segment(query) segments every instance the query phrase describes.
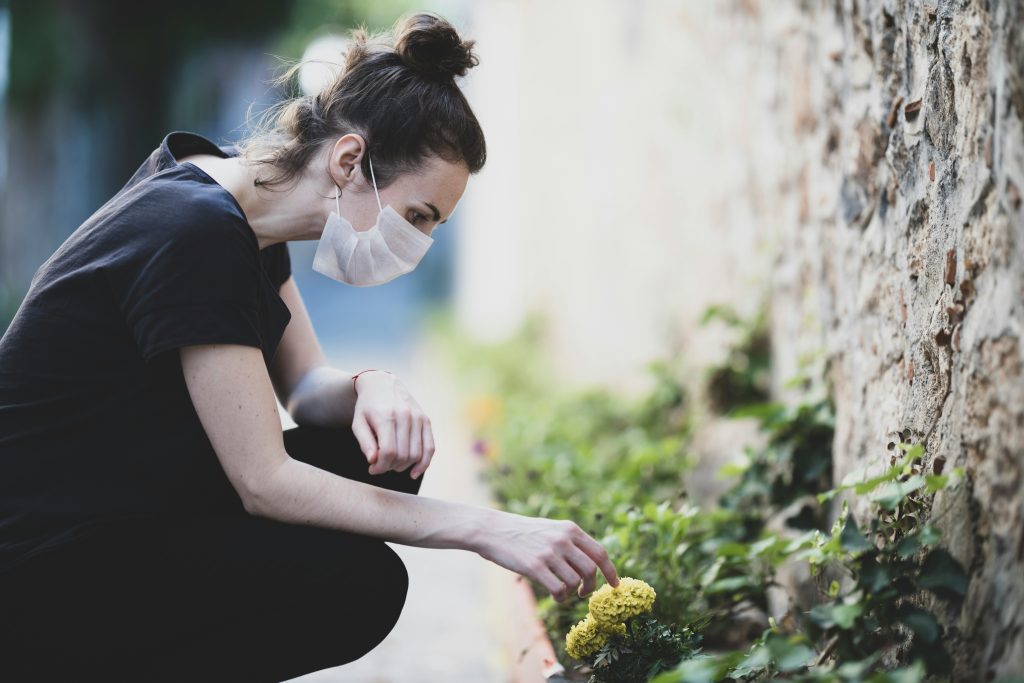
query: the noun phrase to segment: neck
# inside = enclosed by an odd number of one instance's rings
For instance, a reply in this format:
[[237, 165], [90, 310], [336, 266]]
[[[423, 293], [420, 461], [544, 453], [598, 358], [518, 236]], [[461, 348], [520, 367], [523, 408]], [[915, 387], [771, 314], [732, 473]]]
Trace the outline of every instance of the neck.
[[272, 189], [254, 186], [254, 181], [258, 176], [267, 174], [266, 167], [245, 165], [239, 157], [230, 157], [222, 160], [225, 187], [235, 196], [256, 236], [261, 249], [283, 241], [319, 239], [324, 227], [326, 198], [331, 196], [332, 188], [323, 187], [306, 177], [277, 186]]

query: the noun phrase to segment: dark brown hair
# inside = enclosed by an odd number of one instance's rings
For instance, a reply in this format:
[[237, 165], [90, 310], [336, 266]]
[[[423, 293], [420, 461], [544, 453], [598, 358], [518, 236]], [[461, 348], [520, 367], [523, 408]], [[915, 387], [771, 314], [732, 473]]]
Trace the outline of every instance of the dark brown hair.
[[[389, 31], [370, 36], [363, 26], [353, 29], [338, 75], [319, 93], [288, 98], [265, 110], [253, 132], [236, 144], [247, 163], [269, 165], [271, 176], [254, 181], [260, 187], [278, 185], [300, 175], [322, 144], [352, 132], [364, 137], [368, 154], [364, 154], [360, 164], [365, 178], [371, 178], [367, 157], [373, 156], [373, 174], [380, 189], [387, 186], [401, 174], [421, 170], [431, 153], [453, 163], [464, 163], [471, 173], [477, 173], [487, 160], [483, 131], [455, 79], [480, 62], [472, 50], [475, 40], [463, 40], [450, 22], [430, 11], [403, 14]], [[304, 62], [297, 62], [273, 82], [278, 85], [289, 84]]]

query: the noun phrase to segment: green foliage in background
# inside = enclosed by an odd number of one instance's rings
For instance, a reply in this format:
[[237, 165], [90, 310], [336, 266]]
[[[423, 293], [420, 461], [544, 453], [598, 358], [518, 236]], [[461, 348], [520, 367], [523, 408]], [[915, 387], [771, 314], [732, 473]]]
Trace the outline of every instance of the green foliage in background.
[[251, 0], [243, 6], [197, 0], [180, 0], [172, 13], [159, 4], [81, 0], [71, 4], [49, 0], [11, 3], [11, 52], [8, 96], [13, 106], [33, 111], [57, 89], [70, 89], [83, 104], [114, 98], [127, 83], [153, 81], [171, 84], [173, 73], [185, 59], [187, 54], [216, 44], [261, 42], [269, 39], [267, 52], [296, 61], [312, 39], [328, 31], [343, 34], [360, 23], [373, 31], [390, 28], [397, 17], [409, 10], [431, 8], [408, 0]]
[[834, 433], [834, 415], [830, 398], [824, 397], [791, 406], [778, 403], [751, 404], [731, 411], [732, 417], [753, 417], [758, 419], [761, 429], [769, 438], [766, 448], [758, 450], [747, 447], [745, 464], [728, 466], [722, 473], [739, 475], [738, 483], [721, 498], [720, 504], [742, 515], [748, 536], [756, 537], [764, 527], [766, 509], [796, 508], [785, 522], [790, 526], [803, 529], [813, 528], [828, 529], [827, 510], [823, 509], [815, 495], [828, 489], [832, 479], [832, 441]]
[[[766, 602], [764, 580], [772, 572], [758, 553], [731, 553], [744, 531], [735, 513], [727, 509], [703, 511], [687, 501], [683, 478], [696, 461], [688, 449], [692, 429], [685, 391], [676, 378], [676, 365], [669, 361], [650, 364], [653, 389], [639, 400], [630, 400], [601, 388], [555, 391], [549, 364], [538, 351], [543, 335], [543, 320], [535, 317], [514, 337], [495, 345], [473, 344], [438, 325], [452, 361], [471, 395], [501, 402], [500, 415], [471, 417], [486, 451], [494, 457], [486, 475], [496, 499], [506, 510], [525, 515], [572, 520], [604, 544], [614, 558], [619, 575], [637, 577], [659, 588], [654, 617], [676, 623], [714, 618], [704, 638], [716, 642], [715, 627], [727, 628], [734, 608], [745, 599], [761, 606]], [[539, 608], [550, 633], [564, 633], [587, 613], [586, 602], [556, 603], [550, 595], [538, 594]], [[681, 581], [681, 576], [700, 577], [697, 582]]]
[[[870, 476], [859, 470], [832, 487], [833, 408], [821, 378], [820, 356], [807, 358], [789, 386], [803, 389], [803, 400], [790, 405], [772, 402], [760, 390], [767, 346], [757, 339], [763, 329], [764, 312], [745, 322], [718, 306], [704, 320], [720, 317], [745, 330], [724, 366], [705, 374], [707, 383], [721, 382], [725, 372], [730, 387], [748, 387], [711, 406], [735, 417], [755, 418], [766, 438], [762, 447], [746, 447], [744, 461], [724, 466], [720, 473], [735, 480], [713, 507], [700, 508], [687, 497], [685, 482], [696, 461], [691, 451], [695, 412], [679, 380], [679, 362], [673, 358], [649, 365], [652, 390], [631, 400], [603, 388], [560, 389], [543, 352], [545, 322], [535, 317], [515, 336], [498, 344], [471, 343], [457, 332], [450, 319], [439, 319], [434, 327], [464, 385], [481, 456], [488, 459], [487, 477], [501, 506], [516, 513], [574, 520], [607, 548], [620, 575], [643, 579], [659, 591], [650, 626], [665, 638], [687, 633], [688, 648], [676, 648], [680, 662], [665, 662], [669, 648], [652, 636], [650, 651], [615, 638], [570, 674], [589, 675], [592, 682], [614, 681], [619, 670], [639, 671], [659, 648], [657, 683], [711, 681], [919, 681], [949, 669], [941, 624], [926, 607], [926, 593], [956, 608], [967, 589], [967, 575], [957, 561], [939, 545], [938, 515], [929, 516], [933, 494], [962, 480], [962, 469], [943, 474], [937, 458], [930, 474], [921, 471], [921, 444], [900, 443], [886, 471]], [[766, 593], [781, 566], [795, 563], [807, 565], [819, 591], [818, 602], [807, 611], [789, 612], [778, 622], [768, 616]], [[537, 585], [538, 609], [564, 663], [564, 633], [588, 612], [585, 600], [557, 603]], [[852, 495], [867, 500], [873, 512], [863, 533], [848, 510]], [[828, 502], [846, 495], [833, 522]], [[909, 663], [892, 669], [892, 661]]]
[[694, 657], [700, 650], [701, 635], [692, 627], [688, 626], [680, 629], [675, 629], [648, 615], [640, 615], [626, 620], [627, 632], [624, 636], [614, 635], [592, 656], [594, 673], [592, 679], [597, 683], [645, 683], [659, 673], [673, 668], [680, 660]]
[[707, 399], [713, 411], [725, 414], [736, 407], [766, 402], [769, 398], [771, 339], [768, 327], [768, 305], [761, 305], [754, 316], [748, 320], [741, 318], [734, 308], [724, 305], [716, 305], [707, 308], [699, 321], [700, 326], [706, 326], [715, 321], [723, 323], [738, 335], [736, 343], [731, 347], [725, 360], [719, 365], [706, 369]]
[[[293, 9], [294, 0], [251, 0], [242, 8], [234, 4], [180, 0], [172, 13], [159, 3], [123, 3], [95, 0], [81, 0], [71, 3], [44, 0], [11, 3], [10, 77], [8, 95], [11, 106], [29, 112], [35, 111], [57, 90], [69, 92], [75, 105], [84, 109], [126, 96], [141, 99], [168, 95], [174, 75], [188, 53], [216, 43], [254, 41], [281, 30]], [[159, 106], [148, 111], [160, 113]]]
[[[411, 10], [430, 10], [432, 3], [417, 3], [410, 0], [312, 0], [302, 0], [298, 2], [292, 1], [286, 30], [277, 35], [272, 46], [272, 53], [288, 58], [297, 60], [313, 39], [328, 32], [345, 36], [349, 30], [357, 25], [363, 25], [371, 32], [389, 29], [400, 15]], [[449, 20], [458, 25], [457, 17], [445, 15]]]

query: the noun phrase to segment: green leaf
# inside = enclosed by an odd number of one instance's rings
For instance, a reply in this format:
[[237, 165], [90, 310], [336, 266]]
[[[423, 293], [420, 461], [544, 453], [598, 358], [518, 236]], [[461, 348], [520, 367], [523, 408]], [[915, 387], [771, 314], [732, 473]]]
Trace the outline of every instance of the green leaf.
[[815, 656], [815, 652], [803, 644], [791, 642], [787, 637], [772, 636], [768, 641], [768, 646], [776, 666], [782, 672], [794, 671], [808, 664]]
[[751, 417], [767, 422], [772, 422], [776, 420], [785, 413], [786, 408], [782, 403], [776, 402], [766, 402], [743, 405], [735, 408], [728, 412], [728, 417], [733, 418], [744, 418]]
[[701, 576], [700, 580], [700, 584], [702, 587], [706, 587], [715, 581], [721, 568], [724, 564], [724, 558], [718, 556], [715, 561], [709, 566]]
[[725, 592], [736, 591], [756, 585], [754, 580], [748, 576], [736, 576], [720, 579], [712, 583], [705, 589], [706, 593], [712, 594]]
[[870, 679], [872, 683], [920, 683], [924, 680], [926, 672], [925, 666], [923, 660], [917, 660], [909, 666], [882, 673], [880, 678], [877, 674]]
[[720, 655], [699, 654], [690, 659], [682, 661], [674, 670], [660, 674], [649, 682], [651, 683], [715, 683], [723, 678], [727, 669], [735, 665], [744, 654], [740, 652], [731, 652]]
[[824, 604], [813, 607], [808, 614], [810, 618], [823, 628], [830, 628], [836, 626], [845, 630], [851, 629], [857, 617], [863, 613], [863, 606], [858, 603], [847, 604], [841, 603], [839, 604]]
[[847, 629], [852, 628], [856, 618], [863, 613], [863, 606], [857, 602], [852, 604], [844, 604], [836, 605], [833, 610], [833, 617], [836, 623], [840, 628]]
[[878, 563], [873, 560], [865, 562], [861, 569], [859, 580], [860, 585], [867, 591], [873, 593], [877, 593], [889, 585], [893, 577], [891, 573], [891, 568], [887, 565]]
[[854, 492], [860, 495], [868, 493], [874, 490], [880, 485], [893, 480], [898, 476], [898, 470], [894, 468], [888, 472], [871, 478], [853, 485]]
[[813, 543], [820, 537], [821, 533], [818, 529], [812, 529], [794, 538], [784, 547], [783, 551], [788, 554], [793, 552], [801, 548], [808, 543]]
[[918, 585], [931, 590], [940, 595], [947, 591], [951, 592], [959, 596], [965, 595], [968, 584], [968, 576], [958, 561], [954, 558], [944, 548], [934, 548], [927, 556], [922, 564], [917, 580]]
[[742, 321], [734, 308], [728, 304], [714, 304], [706, 307], [697, 323], [702, 327], [714, 319], [719, 319], [725, 323], [734, 326], [740, 325]]
[[832, 489], [815, 495], [819, 503], [823, 503], [828, 501], [832, 499], [839, 491], [839, 489]]
[[751, 464], [748, 458], [741, 462], [732, 462], [724, 464], [716, 471], [716, 479], [725, 479], [742, 474], [748, 470]]
[[901, 609], [900, 621], [912, 630], [926, 643], [932, 643], [936, 641], [940, 634], [940, 627], [933, 615], [924, 610], [912, 605], [904, 605]]
[[852, 553], [857, 553], [875, 547], [862, 534], [852, 516], [849, 515], [840, 536], [840, 542], [842, 548]]
[[921, 533], [915, 533], [902, 538], [898, 543], [896, 547], [895, 552], [902, 557], [907, 558], [913, 556], [917, 551], [921, 544]]
[[937, 475], [925, 475], [928, 483], [928, 493], [933, 493], [941, 489], [947, 488], [953, 484], [957, 483], [963, 476], [963, 467], [955, 467], [947, 473], [949, 474]]
[[926, 524], [921, 527], [919, 534], [921, 543], [924, 545], [933, 545], [939, 541], [941, 536], [941, 530], [934, 526], [929, 524]]
[[779, 537], [774, 535], [770, 535], [749, 545], [750, 553], [753, 556], [759, 556], [766, 551], [772, 548], [784, 540]]
[[940, 530], [933, 526], [928, 524], [923, 524], [919, 530], [902, 538], [898, 543], [896, 547], [896, 553], [901, 556], [907, 558], [913, 556], [922, 546], [933, 545], [939, 541], [941, 534]]
[[914, 444], [902, 443], [897, 443], [897, 447], [906, 454], [905, 462], [919, 458], [923, 455], [924, 447], [921, 443]]
[[858, 681], [865, 680], [868, 674], [873, 667], [877, 660], [881, 658], [883, 653], [880, 651], [873, 653], [863, 660], [846, 662], [842, 664], [836, 669], [836, 673], [845, 681]]
[[743, 543], [732, 541], [727, 541], [718, 546], [715, 552], [717, 555], [725, 557], [746, 557], [749, 551], [749, 546]]
[[771, 660], [770, 652], [765, 645], [755, 644], [748, 655], [727, 674], [731, 677], [736, 677], [762, 671], [766, 667], [770, 664]]
[[895, 509], [903, 500], [908, 494], [916, 490], [924, 485], [924, 478], [920, 475], [913, 475], [904, 482], [894, 481], [887, 483], [871, 495], [870, 500], [877, 503], [882, 507], [890, 511]]

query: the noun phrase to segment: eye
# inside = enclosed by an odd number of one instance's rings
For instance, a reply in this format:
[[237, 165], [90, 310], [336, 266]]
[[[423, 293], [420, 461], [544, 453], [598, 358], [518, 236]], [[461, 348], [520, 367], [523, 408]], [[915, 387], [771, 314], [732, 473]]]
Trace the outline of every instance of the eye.
[[426, 217], [421, 214], [417, 212], [413, 212], [413, 221], [414, 223], [420, 220], [426, 220]]

